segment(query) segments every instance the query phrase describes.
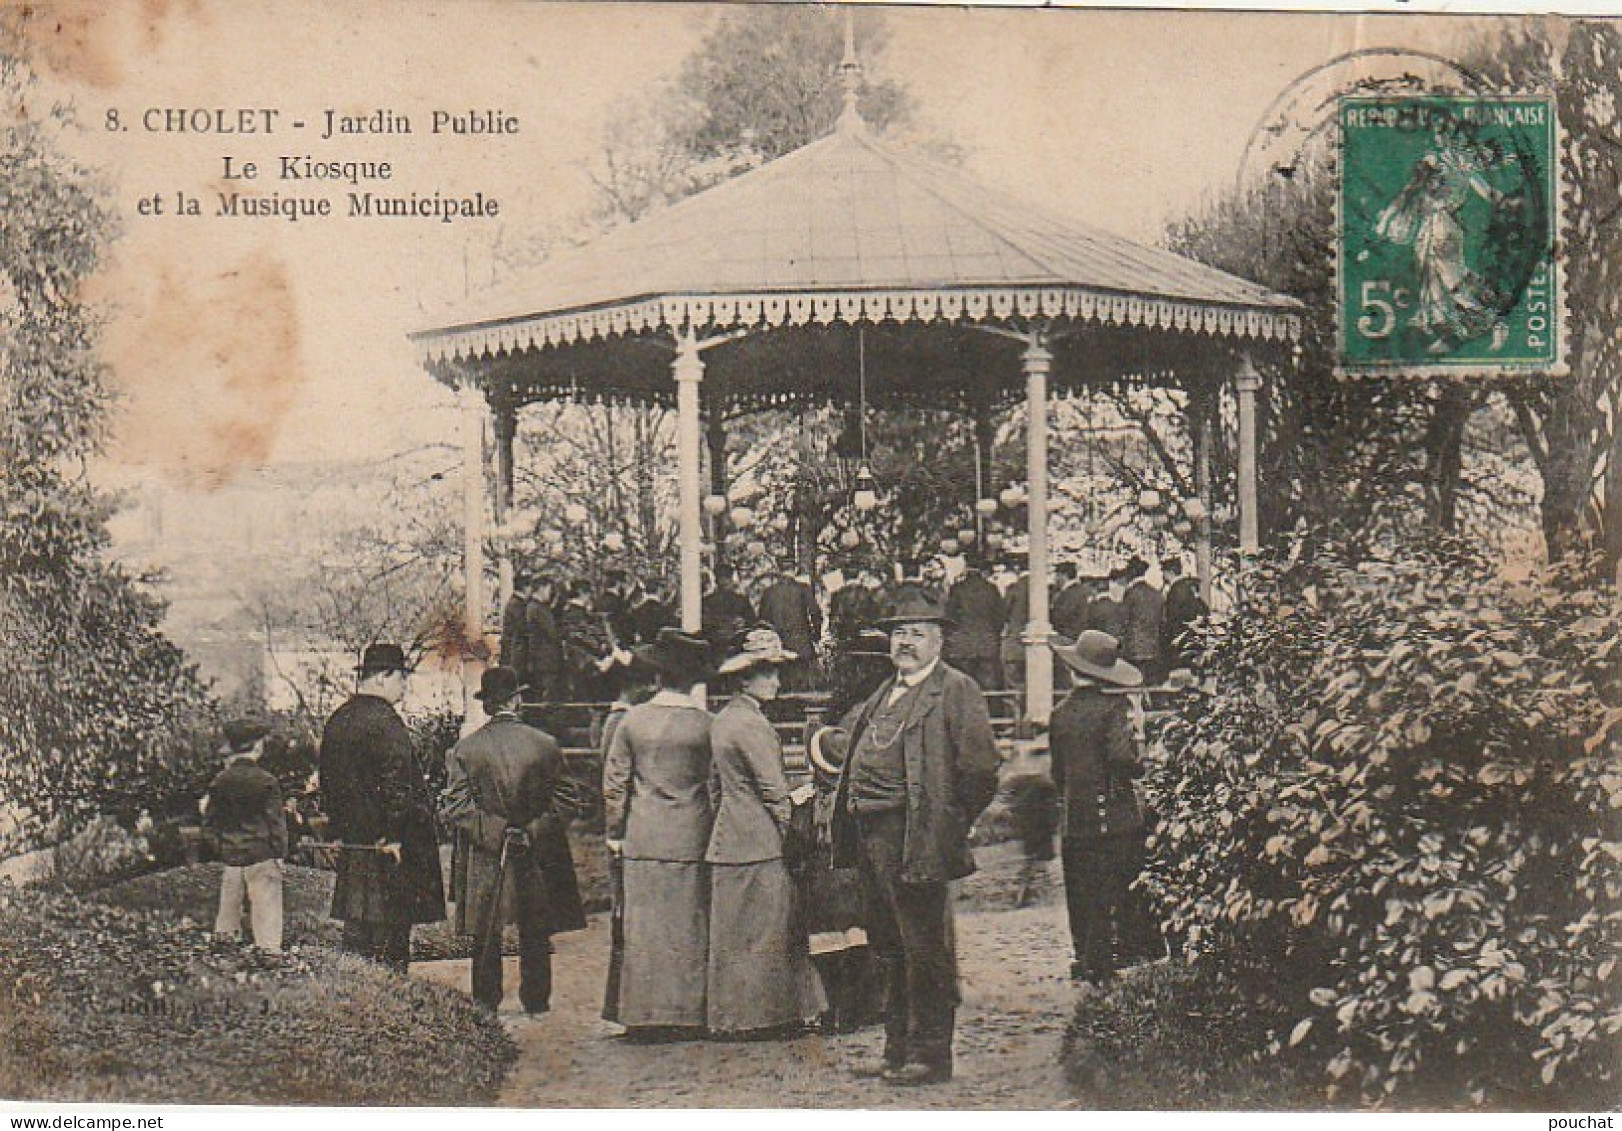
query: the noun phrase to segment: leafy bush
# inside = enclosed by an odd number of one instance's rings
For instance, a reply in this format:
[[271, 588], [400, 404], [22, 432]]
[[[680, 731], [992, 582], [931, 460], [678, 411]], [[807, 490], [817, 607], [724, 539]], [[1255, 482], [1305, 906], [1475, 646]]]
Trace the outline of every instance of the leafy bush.
[[96, 887], [144, 869], [152, 859], [147, 840], [126, 830], [110, 817], [102, 816], [96, 818], [76, 834], [56, 847], [54, 851], [55, 880], [72, 890]]
[[1161, 815], [1146, 883], [1195, 960], [1292, 1019], [1272, 1033], [1274, 1050], [1290, 1048], [1322, 1065], [1331, 1096], [1351, 1094], [1392, 1102], [1531, 1103], [1544, 1108], [1614, 1100], [1622, 1043], [1622, 982], [1616, 978], [1622, 891], [1622, 740], [1617, 692], [1622, 620], [1614, 594], [1547, 579], [1508, 583], [1467, 551], [1450, 546], [1349, 562], [1328, 558], [1260, 566], [1248, 578], [1241, 614], [1206, 629], [1207, 665], [1221, 693], [1183, 706], [1152, 753], [1147, 786]]
[[491, 1103], [517, 1052], [498, 1021], [461, 994], [322, 946], [297, 943], [278, 956], [212, 936], [212, 908], [204, 919], [181, 917], [166, 909], [133, 910], [43, 890], [18, 891], [0, 883], [0, 1096], [15, 1100], [108, 1102], [446, 1105]]
[[446, 754], [457, 742], [461, 734], [462, 716], [451, 709], [426, 712], [413, 712], [405, 716], [405, 722], [412, 735], [419, 767], [424, 776], [427, 787], [436, 799], [445, 786], [447, 775]]
[[1315, 1088], [1310, 1072], [1295, 1064], [1280, 1065], [1269, 1055], [1256, 1010], [1232, 985], [1201, 976], [1201, 970], [1177, 963], [1142, 965], [1109, 983], [1104, 993], [1082, 997], [1064, 1035], [1061, 1062], [1068, 1080], [1094, 1108], [1132, 1110], [1246, 1110], [1301, 1109], [1312, 1105]]
[[189, 776], [181, 738], [207, 696], [192, 664], [158, 629], [164, 609], [143, 584], [106, 558], [111, 501], [88, 485], [81, 468], [103, 448], [113, 395], [96, 352], [100, 318], [84, 297], [114, 221], [93, 175], [65, 158], [60, 136], [72, 128], [70, 111], [40, 96], [21, 61], [0, 57], [0, 101], [8, 126], [0, 136], [0, 196], [7, 222], [0, 226], [0, 263], [5, 264], [0, 335], [0, 641], [0, 809], [14, 809], [0, 852], [72, 832], [100, 813], [134, 814]]

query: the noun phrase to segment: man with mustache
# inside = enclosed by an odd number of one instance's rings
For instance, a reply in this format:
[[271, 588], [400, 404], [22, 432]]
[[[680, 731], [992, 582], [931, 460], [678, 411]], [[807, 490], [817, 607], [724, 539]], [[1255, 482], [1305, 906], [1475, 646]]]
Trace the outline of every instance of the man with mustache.
[[941, 662], [943, 628], [949, 623], [939, 605], [917, 588], [899, 593], [893, 615], [878, 623], [891, 632], [891, 657], [897, 672], [846, 719], [850, 749], [840, 777], [833, 819], [833, 867], [859, 867], [864, 889], [869, 940], [887, 975], [886, 1038], [882, 1063], [859, 1071], [902, 1087], [950, 1081], [957, 992], [948, 883], [975, 870], [967, 840], [968, 830], [995, 794], [998, 758], [984, 697], [973, 679]]

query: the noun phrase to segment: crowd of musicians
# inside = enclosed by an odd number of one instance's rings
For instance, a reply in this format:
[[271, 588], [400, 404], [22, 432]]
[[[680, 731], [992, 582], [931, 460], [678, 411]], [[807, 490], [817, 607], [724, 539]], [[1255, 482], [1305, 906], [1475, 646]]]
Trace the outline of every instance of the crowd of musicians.
[[[356, 693], [329, 718], [321, 738], [319, 782], [331, 834], [340, 845], [332, 917], [343, 920], [345, 948], [404, 970], [413, 925], [445, 919], [447, 902], [436, 826], [455, 830], [450, 885], [456, 931], [472, 939], [472, 996], [493, 1011], [502, 1004], [504, 928], [517, 924], [519, 1003], [531, 1015], [551, 1009], [553, 937], [587, 925], [567, 830], [582, 811], [559, 744], [535, 708], [613, 699], [601, 723], [602, 800], [614, 898], [604, 1014], [632, 1041], [788, 1038], [813, 1025], [858, 1026], [883, 1002], [883, 1058], [862, 1070], [897, 1087], [951, 1079], [959, 967], [950, 884], [975, 870], [968, 834], [998, 790], [1001, 762], [986, 694], [1020, 680], [1029, 582], [1018, 576], [1003, 590], [972, 564], [953, 580], [943, 600], [918, 579], [887, 587], [864, 569], [819, 591], [786, 568], [761, 579], [753, 598], [722, 583], [706, 594], [704, 634], [675, 629], [660, 601], [620, 574], [603, 591], [522, 575], [504, 615], [501, 663], [485, 671], [477, 695], [489, 720], [448, 751], [444, 792], [429, 797], [398, 710], [409, 664], [398, 645], [372, 645], [361, 658]], [[1050, 603], [1063, 697], [1048, 727], [1048, 766], [1037, 777], [1056, 803], [1044, 838], [1060, 840], [1077, 981], [1104, 982], [1121, 963], [1129, 916], [1128, 886], [1143, 862], [1144, 819], [1134, 783], [1143, 768], [1125, 694], [1181, 663], [1179, 629], [1205, 610], [1175, 561], [1160, 563], [1164, 592], [1136, 558], [1102, 579], [1060, 565]], [[210, 811], [224, 842], [248, 847], [228, 859], [217, 930], [234, 934], [248, 902], [256, 941], [280, 946], [280, 871], [274, 781], [254, 766], [265, 728], [241, 719], [226, 729], [232, 760], [215, 784]], [[807, 738], [811, 781], [792, 786], [771, 705], [786, 692], [817, 689], [827, 722]]]
[[[703, 598], [703, 635], [713, 649], [723, 649], [741, 627], [758, 622], [772, 626], [795, 657], [780, 673], [785, 694], [829, 690], [837, 680], [836, 666], [843, 652], [904, 588], [923, 586], [942, 593], [951, 627], [945, 632], [944, 659], [992, 693], [1024, 686], [1024, 633], [1029, 617], [1029, 578], [1012, 555], [997, 563], [967, 561], [950, 578], [908, 567], [885, 569], [854, 563], [813, 580], [787, 561], [746, 582], [726, 575], [711, 578]], [[519, 569], [502, 617], [501, 659], [518, 672], [532, 702], [600, 704], [612, 701], [629, 650], [654, 642], [660, 629], [677, 624], [674, 597], [668, 590], [655, 591], [627, 571], [610, 569], [597, 584], [580, 577], [565, 579], [537, 570]], [[1069, 640], [1088, 630], [1104, 631], [1120, 640], [1123, 656], [1155, 684], [1187, 662], [1178, 640], [1189, 624], [1205, 611], [1196, 580], [1184, 574], [1180, 557], [1166, 557], [1156, 568], [1134, 555], [1104, 573], [1080, 574], [1076, 562], [1060, 561], [1055, 565], [1049, 605], [1053, 631]]]

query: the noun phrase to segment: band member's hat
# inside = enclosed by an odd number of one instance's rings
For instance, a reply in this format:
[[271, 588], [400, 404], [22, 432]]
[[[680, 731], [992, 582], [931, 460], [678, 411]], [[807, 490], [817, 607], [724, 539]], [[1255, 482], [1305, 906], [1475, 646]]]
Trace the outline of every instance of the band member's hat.
[[708, 672], [710, 665], [710, 643], [702, 637], [671, 627], [661, 628], [654, 642], [636, 652], [661, 673], [680, 679], [702, 680]]

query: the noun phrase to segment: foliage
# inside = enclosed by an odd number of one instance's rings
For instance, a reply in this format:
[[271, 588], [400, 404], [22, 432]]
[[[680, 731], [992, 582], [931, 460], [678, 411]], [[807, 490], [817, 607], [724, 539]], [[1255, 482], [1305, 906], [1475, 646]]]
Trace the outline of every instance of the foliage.
[[[844, 11], [837, 7], [804, 5], [723, 11], [696, 52], [686, 62], [676, 83], [680, 147], [697, 159], [727, 158], [758, 163], [774, 160], [831, 132], [842, 107], [843, 89], [839, 68], [843, 55]], [[859, 93], [859, 109], [869, 126], [881, 132], [909, 116], [907, 95], [894, 80], [866, 81]], [[856, 17], [856, 41], [860, 65], [866, 68], [881, 56], [890, 35], [881, 18]]]
[[1290, 1027], [1273, 1032], [1274, 1044], [1316, 1061], [1334, 1094], [1359, 1094], [1401, 1102], [1438, 1094], [1452, 1102], [1534, 1102], [1542, 1108], [1614, 1098], [1622, 1022], [1622, 982], [1613, 976], [1622, 935], [1622, 736], [1617, 673], [1622, 670], [1622, 616], [1613, 593], [1571, 586], [1563, 576], [1507, 583], [1470, 552], [1451, 544], [1348, 562], [1333, 555], [1260, 564], [1247, 580], [1242, 615], [1206, 629], [1206, 669], [1221, 692], [1181, 708], [1154, 751], [1147, 786], [1160, 816], [1147, 882], [1169, 922], [1207, 969], [1289, 1015]]
[[[735, 542], [763, 541], [772, 555], [797, 557], [807, 569], [817, 562], [863, 561], [873, 563], [920, 562], [938, 553], [943, 536], [975, 524], [975, 452], [972, 422], [952, 413], [921, 410], [897, 410], [875, 415], [868, 421], [869, 459], [881, 505], [871, 512], [859, 513], [850, 505], [861, 451], [842, 436], [838, 413], [760, 414], [739, 422], [735, 434], [744, 453], [734, 471], [734, 482], [745, 486], [741, 497], [755, 506], [757, 521], [750, 530], [737, 532]], [[995, 462], [989, 494], [1015, 477], [1013, 462], [1023, 454], [1010, 443], [994, 444]], [[855, 548], [845, 545], [847, 530], [861, 538]]]
[[[832, 6], [792, 5], [743, 6], [722, 11], [674, 81], [632, 106], [611, 126], [600, 162], [592, 174], [599, 193], [598, 220], [609, 225], [635, 219], [830, 134], [842, 107], [843, 11]], [[864, 77], [857, 104], [868, 126], [881, 132], [899, 129], [910, 121], [910, 105], [900, 85], [879, 75], [888, 34], [882, 15], [862, 13], [855, 17], [856, 42]]]
[[1316, 1107], [1314, 1080], [1296, 1064], [1281, 1065], [1267, 1055], [1265, 1025], [1276, 1018], [1259, 1016], [1256, 1005], [1228, 984], [1207, 977], [1201, 969], [1174, 963], [1141, 966], [1112, 981], [1103, 993], [1082, 998], [1065, 1033], [1061, 1061], [1070, 1083], [1089, 1099], [1090, 1107], [1127, 1110], [1299, 1110]]
[[448, 710], [407, 712], [403, 718], [412, 736], [418, 767], [424, 778], [429, 795], [437, 798], [447, 782], [446, 755], [461, 737], [462, 718], [460, 713]]
[[1615, 221], [1622, 210], [1622, 27], [1605, 20], [1526, 21], [1474, 47], [1465, 62], [1497, 89], [1555, 91], [1561, 133], [1566, 194], [1559, 250], [1571, 321], [1568, 331], [1570, 376], [1514, 386], [1510, 394], [1525, 441], [1531, 450], [1545, 485], [1541, 505], [1544, 535], [1552, 556], [1574, 551], [1590, 539], [1604, 547], [1612, 569], [1622, 553], [1622, 436], [1617, 425], [1622, 413], [1622, 230]]
[[[1172, 250], [1299, 298], [1303, 303], [1301, 348], [1293, 362], [1273, 363], [1258, 357], [1264, 378], [1258, 414], [1262, 467], [1258, 488], [1263, 541], [1293, 530], [1334, 531], [1339, 539], [1372, 540], [1390, 528], [1423, 524], [1439, 531], [1457, 531], [1459, 513], [1488, 512], [1480, 528], [1489, 535], [1516, 520], [1515, 507], [1526, 510], [1527, 498], [1503, 493], [1500, 479], [1466, 467], [1466, 429], [1472, 418], [1488, 404], [1490, 388], [1420, 381], [1400, 376], [1343, 381], [1335, 379], [1335, 305], [1332, 253], [1335, 218], [1335, 181], [1327, 153], [1310, 149], [1278, 181], [1225, 196], [1198, 215], [1173, 225], [1167, 239]], [[1217, 430], [1215, 462], [1226, 469], [1235, 466], [1231, 407], [1225, 410], [1230, 426]], [[1511, 441], [1507, 450], [1519, 457], [1519, 447]]]
[[674, 414], [660, 408], [570, 404], [535, 405], [525, 413], [518, 428], [513, 511], [505, 528], [499, 531], [519, 564], [540, 569], [555, 580], [582, 577], [599, 580], [609, 567], [626, 570], [653, 583], [663, 573], [675, 545]]
[[62, 157], [58, 135], [72, 123], [66, 107], [39, 110], [32, 79], [20, 61], [0, 54], [0, 97], [5, 123], [0, 147], [0, 409], [0, 638], [7, 642], [0, 668], [0, 801], [19, 806], [16, 831], [3, 839], [32, 842], [56, 827], [69, 832], [102, 810], [129, 811], [133, 798], [157, 799], [191, 776], [182, 735], [205, 702], [204, 687], [182, 653], [157, 630], [164, 608], [139, 581], [105, 558], [110, 503], [86, 482], [85, 464], [105, 440], [112, 397], [95, 350], [100, 321], [82, 296], [113, 224], [93, 175]]
[[150, 860], [148, 840], [126, 830], [110, 817], [98, 816], [77, 833], [54, 848], [54, 879], [69, 889], [79, 889], [101, 885], [140, 868]]
[[[276, 957], [211, 936], [211, 914], [198, 921], [163, 907], [141, 912], [62, 895], [0, 887], [0, 1093], [9, 1099], [187, 1103], [468, 1104], [491, 1103], [516, 1052], [497, 1020], [448, 987], [400, 977], [373, 964], [322, 946], [301, 946]], [[217, 877], [217, 869], [187, 869]]]

